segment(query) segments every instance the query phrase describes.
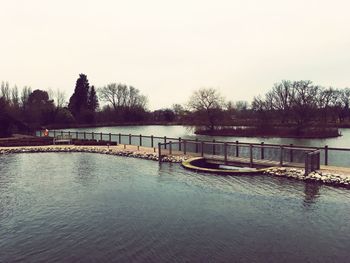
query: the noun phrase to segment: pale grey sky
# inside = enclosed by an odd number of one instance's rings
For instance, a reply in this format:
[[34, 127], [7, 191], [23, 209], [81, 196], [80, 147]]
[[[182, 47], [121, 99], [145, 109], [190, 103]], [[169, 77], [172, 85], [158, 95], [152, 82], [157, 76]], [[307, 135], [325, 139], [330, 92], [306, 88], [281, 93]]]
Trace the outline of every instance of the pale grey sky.
[[271, 88], [274, 83], [284, 79], [296, 80], [309, 79], [320, 85], [339, 87], [350, 86], [350, 0], [214, 0], [178, 0], [174, 1], [158, 0], [55, 0], [0, 0], [0, 79], [20, 86], [28, 85], [35, 89], [63, 89], [69, 99], [79, 73], [87, 74], [89, 81], [97, 87], [113, 82], [120, 82], [137, 87], [149, 98], [149, 107], [153, 109], [186, 102], [191, 92], [202, 87], [216, 87], [228, 100], [251, 100], [254, 95], [261, 94]]

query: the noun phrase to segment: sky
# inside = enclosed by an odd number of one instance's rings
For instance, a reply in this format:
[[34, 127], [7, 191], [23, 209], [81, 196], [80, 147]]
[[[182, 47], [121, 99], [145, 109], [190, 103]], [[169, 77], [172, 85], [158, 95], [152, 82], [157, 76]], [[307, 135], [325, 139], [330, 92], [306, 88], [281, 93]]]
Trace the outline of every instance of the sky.
[[148, 97], [150, 110], [168, 107], [175, 103], [186, 103], [193, 91], [202, 88], [216, 88], [228, 101], [252, 100], [254, 96], [266, 93], [275, 83], [284, 79], [293, 80], [311, 80], [316, 84], [339, 88], [350, 87], [350, 0], [218, 0], [212, 1], [198, 0], [122, 0], [0, 0], [0, 81], [8, 81], [12, 87], [15, 83], [20, 87], [27, 85], [35, 89], [59, 89], [65, 92], [67, 99], [72, 95], [79, 73], [87, 74], [90, 84], [100, 87], [113, 82], [131, 85], [137, 88]]

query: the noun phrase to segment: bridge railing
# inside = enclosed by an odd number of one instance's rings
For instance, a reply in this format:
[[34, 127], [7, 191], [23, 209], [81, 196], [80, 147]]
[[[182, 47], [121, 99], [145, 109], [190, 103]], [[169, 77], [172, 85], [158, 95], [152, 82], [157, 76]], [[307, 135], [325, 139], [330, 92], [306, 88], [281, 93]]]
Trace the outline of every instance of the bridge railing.
[[276, 166], [290, 166], [304, 168], [307, 173], [316, 170], [320, 168], [320, 150], [300, 147], [281, 146], [281, 145], [276, 146], [260, 144], [261, 145], [254, 144], [219, 142], [211, 142], [187, 140], [183, 140], [180, 142], [175, 142], [159, 143], [158, 146], [159, 161], [162, 155], [175, 154], [181, 154], [205, 157], [209, 159], [223, 162], [224, 164], [237, 163], [243, 163], [251, 167]]
[[[203, 149], [204, 154], [213, 151], [213, 144], [215, 144], [215, 152], [221, 152], [223, 156], [224, 146], [223, 146], [226, 142], [228, 155], [235, 155], [238, 150], [238, 155], [242, 157], [248, 157], [250, 153], [250, 145], [252, 145], [253, 156], [254, 160], [260, 156], [264, 157], [260, 159], [270, 159], [274, 160], [278, 159], [280, 155], [279, 151], [280, 147], [283, 147], [283, 163], [287, 162], [304, 163], [305, 159], [304, 155], [304, 151], [308, 150], [312, 151], [316, 148], [320, 150], [320, 164], [337, 166], [350, 167], [350, 148], [338, 148], [325, 146], [321, 147], [301, 146], [290, 144], [285, 144], [281, 145], [264, 143], [249, 143], [236, 141], [232, 142], [228, 142], [211, 140], [186, 139], [163, 136], [164, 137], [149, 135], [141, 135], [116, 133], [103, 133], [76, 131], [49, 130], [49, 137], [56, 137], [56, 135], [71, 135], [73, 139], [91, 139], [99, 141], [101, 140], [117, 142], [119, 144], [126, 144], [156, 148], [159, 142], [166, 145], [163, 147], [168, 147], [167, 143], [172, 140], [173, 144], [173, 150], [178, 150], [183, 151], [184, 146], [186, 147], [188, 152], [201, 153], [201, 142], [204, 142]], [[38, 131], [36, 136], [43, 136], [43, 131]]]

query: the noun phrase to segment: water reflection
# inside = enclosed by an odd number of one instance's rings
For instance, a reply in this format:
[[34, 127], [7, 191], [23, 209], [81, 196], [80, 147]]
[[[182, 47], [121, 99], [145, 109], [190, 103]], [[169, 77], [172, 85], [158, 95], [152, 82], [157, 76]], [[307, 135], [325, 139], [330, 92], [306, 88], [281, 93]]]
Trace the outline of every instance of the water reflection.
[[85, 154], [76, 154], [75, 156], [74, 154], [75, 160], [73, 168], [74, 172], [71, 174], [75, 175], [75, 181], [80, 184], [84, 186], [88, 186], [92, 184], [95, 180], [97, 175], [95, 171], [97, 166], [101, 164], [96, 163], [99, 161], [95, 158], [85, 158], [87, 157], [83, 155]]
[[304, 191], [304, 198], [303, 202], [304, 206], [308, 208], [312, 207], [320, 196], [319, 191], [321, 187], [321, 185], [316, 183], [309, 183], [305, 182]]

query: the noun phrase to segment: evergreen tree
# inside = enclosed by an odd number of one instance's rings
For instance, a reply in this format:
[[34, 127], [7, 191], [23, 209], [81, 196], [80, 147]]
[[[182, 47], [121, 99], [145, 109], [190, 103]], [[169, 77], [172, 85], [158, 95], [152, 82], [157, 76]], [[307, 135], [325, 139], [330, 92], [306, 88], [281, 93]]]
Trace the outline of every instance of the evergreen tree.
[[80, 119], [80, 115], [86, 110], [88, 109], [89, 88], [89, 83], [86, 75], [84, 74], [80, 74], [78, 79], [77, 79], [75, 88], [74, 92], [69, 101], [69, 106], [68, 104], [69, 109], [72, 113], [76, 119]]
[[98, 109], [99, 105], [98, 99], [95, 88], [96, 87], [92, 86], [89, 93], [88, 102], [88, 109], [94, 112]]

